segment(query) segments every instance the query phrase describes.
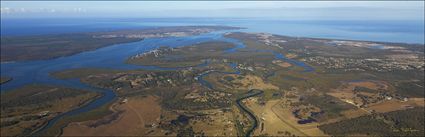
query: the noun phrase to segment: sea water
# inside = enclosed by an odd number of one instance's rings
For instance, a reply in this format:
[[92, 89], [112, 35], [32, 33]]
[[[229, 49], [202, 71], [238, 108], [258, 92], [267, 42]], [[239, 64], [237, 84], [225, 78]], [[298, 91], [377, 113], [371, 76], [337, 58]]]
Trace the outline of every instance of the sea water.
[[109, 18], [100, 18], [90, 19], [74, 18], [57, 19], [53, 18], [47, 19], [5, 19], [1, 18], [1, 36], [31, 35], [68, 33], [102, 31], [107, 31], [123, 29], [144, 29], [153, 27], [168, 26], [206, 25], [224, 25], [240, 27], [247, 28], [240, 31], [253, 32], [264, 32], [290, 36], [341, 39], [374, 41], [389, 42], [414, 43], [424, 44], [424, 20], [410, 20], [406, 21], [394, 20], [294, 20], [272, 19], [240, 18]]

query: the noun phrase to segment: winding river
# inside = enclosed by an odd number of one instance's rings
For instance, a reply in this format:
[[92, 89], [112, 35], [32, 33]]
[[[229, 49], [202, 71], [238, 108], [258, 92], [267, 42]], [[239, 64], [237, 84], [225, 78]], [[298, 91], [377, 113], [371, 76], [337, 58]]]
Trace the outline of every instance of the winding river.
[[[222, 37], [226, 31], [220, 31], [193, 36], [183, 37], [151, 38], [136, 42], [122, 44], [118, 44], [92, 51], [85, 52], [70, 56], [47, 60], [36, 61], [14, 62], [2, 63], [1, 68], [2, 76], [12, 77], [13, 80], [4, 84], [0, 85], [1, 92], [6, 92], [25, 85], [34, 83], [39, 84], [45, 84], [69, 87], [79, 89], [102, 93], [101, 97], [81, 107], [61, 114], [55, 117], [51, 120], [35, 134], [41, 134], [49, 128], [56, 124], [62, 118], [76, 115], [96, 109], [114, 100], [116, 96], [114, 92], [108, 89], [104, 89], [95, 87], [82, 83], [77, 79], [62, 80], [53, 78], [49, 74], [53, 72], [80, 68], [101, 68], [123, 70], [145, 69], [146, 70], [171, 70], [186, 69], [185, 67], [177, 68], [165, 68], [154, 66], [145, 66], [126, 64], [124, 63], [127, 58], [134, 55], [156, 49], [161, 46], [176, 47], [195, 44], [212, 40], [228, 42], [235, 44], [236, 47], [225, 51], [225, 54], [230, 54], [240, 48], [246, 47], [243, 43], [235, 39]], [[312, 71], [308, 65], [303, 65], [303, 63], [298, 61], [285, 58], [281, 53], [275, 53], [277, 59], [281, 59], [305, 68], [305, 71]], [[212, 72], [207, 72], [197, 77], [198, 81], [205, 86], [212, 88], [212, 85], [202, 78]], [[224, 73], [229, 73], [238, 74], [241, 72], [238, 71], [234, 72], [221, 72]], [[204, 66], [208, 65], [208, 62], [204, 63], [198, 66]], [[236, 68], [236, 64], [229, 64], [233, 67]], [[255, 116], [248, 111], [246, 111], [251, 116]], [[256, 128], [254, 127], [250, 133]]]
[[[255, 130], [258, 126], [258, 120], [256, 116], [245, 106], [242, 103], [242, 101], [248, 98], [260, 95], [264, 93], [264, 91], [256, 89], [252, 89], [247, 92], [247, 94], [242, 97], [238, 98], [236, 101], [236, 103], [241, 110], [245, 113], [253, 120], [253, 124], [252, 125], [247, 131], [245, 134], [246, 137], [249, 137]], [[308, 65], [303, 62], [287, 58], [282, 54], [271, 50], [258, 50], [252, 52], [272, 52], [275, 57], [275, 59], [281, 60], [303, 68], [305, 69], [300, 72], [310, 72], [314, 71], [314, 68]], [[202, 73], [196, 77], [199, 83], [200, 83], [204, 86], [210, 89], [214, 89], [212, 84], [202, 78], [212, 73], [233, 74], [238, 74], [238, 75], [242, 72], [237, 68], [237, 64], [235, 63], [229, 63], [229, 65], [236, 71], [234, 72], [230, 72], [216, 71], [212, 70]], [[244, 48], [246, 47], [243, 43], [235, 39], [226, 39], [227, 42], [230, 42], [236, 45], [235, 47], [224, 51], [225, 54], [230, 54], [237, 51], [237, 49]]]
[[255, 89], [251, 89], [253, 90], [249, 90], [247, 94], [244, 96], [236, 100], [236, 102], [239, 108], [241, 108], [242, 111], [248, 114], [249, 117], [253, 120], [253, 124], [248, 130], [245, 135], [245, 137], [249, 137], [255, 130], [258, 126], [258, 120], [256, 116], [244, 105], [242, 104], [242, 100], [252, 97], [257, 96], [264, 93], [263, 92], [263, 91]]

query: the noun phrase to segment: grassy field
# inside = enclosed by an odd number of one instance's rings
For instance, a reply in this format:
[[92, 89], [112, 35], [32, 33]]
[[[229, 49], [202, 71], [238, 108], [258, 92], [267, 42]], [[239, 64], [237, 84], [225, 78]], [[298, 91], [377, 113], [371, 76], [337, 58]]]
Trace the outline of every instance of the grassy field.
[[280, 102], [278, 101], [280, 100], [272, 100], [267, 102], [263, 105], [261, 105], [256, 102], [251, 101], [247, 106], [255, 113], [260, 120], [260, 127], [256, 129], [255, 133], [254, 131], [254, 136], [264, 135], [271, 136], [288, 136], [292, 135], [301, 136], [307, 136], [304, 132], [297, 128], [291, 125], [287, 121], [288, 118], [282, 119], [280, 119], [278, 114], [277, 114], [271, 109]]

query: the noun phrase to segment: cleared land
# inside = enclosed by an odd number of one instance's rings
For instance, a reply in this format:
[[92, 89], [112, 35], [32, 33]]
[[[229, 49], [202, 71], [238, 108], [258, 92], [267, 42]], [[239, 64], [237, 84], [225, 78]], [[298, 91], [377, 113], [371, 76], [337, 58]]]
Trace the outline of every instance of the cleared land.
[[286, 121], [288, 120], [280, 119], [279, 116], [274, 111], [273, 113], [272, 107], [279, 103], [279, 100], [275, 100], [269, 101], [264, 105], [260, 105], [252, 100], [251, 100], [246, 103], [246, 104], [255, 114], [260, 120], [259, 129], [258, 127], [254, 133], [254, 136], [262, 135], [273, 136], [291, 136], [289, 135], [305, 136], [306, 134], [293, 126], [289, 125], [290, 124]]
[[317, 135], [322, 136], [326, 135], [321, 131], [316, 127], [320, 124], [319, 123], [313, 122], [312, 123], [300, 124], [298, 123], [299, 119], [294, 116], [292, 111], [285, 105], [281, 103], [283, 102], [276, 103], [278, 104], [273, 105], [271, 109], [278, 118], [283, 121], [289, 126], [296, 130], [295, 132], [294, 130], [294, 134], [298, 134], [312, 136]]
[[193, 128], [193, 131], [202, 133], [206, 136], [236, 136], [238, 131], [237, 130], [235, 126], [234, 116], [234, 112], [230, 110], [231, 111], [227, 110], [213, 109], [215, 110], [206, 110], [199, 112], [207, 115], [197, 118], [191, 121], [190, 124]]
[[160, 108], [158, 97], [150, 96], [145, 97], [134, 97], [122, 99], [122, 100], [115, 103], [111, 108], [114, 113], [101, 119], [83, 122], [73, 123], [69, 124], [66, 128], [64, 128], [63, 136], [122, 136], [143, 135], [147, 135], [156, 134], [152, 132], [160, 132], [156, 129], [159, 122], [161, 111], [161, 106]]
[[222, 90], [244, 90], [246, 91], [250, 89], [269, 90], [276, 90], [280, 89], [278, 87], [264, 81], [264, 80], [257, 76], [253, 75], [249, 75], [243, 76], [235, 74], [226, 74], [215, 73], [208, 75], [205, 79], [212, 83], [213, 84], [215, 88]]
[[425, 98], [410, 98], [409, 100], [405, 101], [392, 100], [383, 102], [381, 103], [370, 105], [369, 107], [365, 108], [366, 110], [373, 111], [381, 113], [389, 112], [393, 111], [402, 110], [408, 109], [414, 107], [424, 107]]

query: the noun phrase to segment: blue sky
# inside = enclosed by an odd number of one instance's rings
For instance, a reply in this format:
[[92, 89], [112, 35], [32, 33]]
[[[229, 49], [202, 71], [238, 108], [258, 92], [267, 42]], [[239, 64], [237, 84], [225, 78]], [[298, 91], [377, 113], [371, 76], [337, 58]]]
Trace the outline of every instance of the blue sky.
[[363, 1], [353, 2], [343, 1], [339, 2], [333, 1], [328, 2], [316, 1], [309, 1], [291, 2], [279, 1], [259, 2], [255, 1], [247, 2], [203, 1], [205, 2], [187, 1], [132, 1], [123, 2], [105, 1], [107, 2], [95, 1], [86, 2], [78, 1], [44, 1], [40, 2], [6, 1], [1, 1], [1, 14], [2, 18], [33, 18], [56, 17], [119, 17], [152, 18], [175, 17], [216, 17], [239, 18], [268, 18], [294, 20], [332, 20], [336, 19], [345, 20], [424, 20], [424, 1], [380, 1], [371, 2]]

